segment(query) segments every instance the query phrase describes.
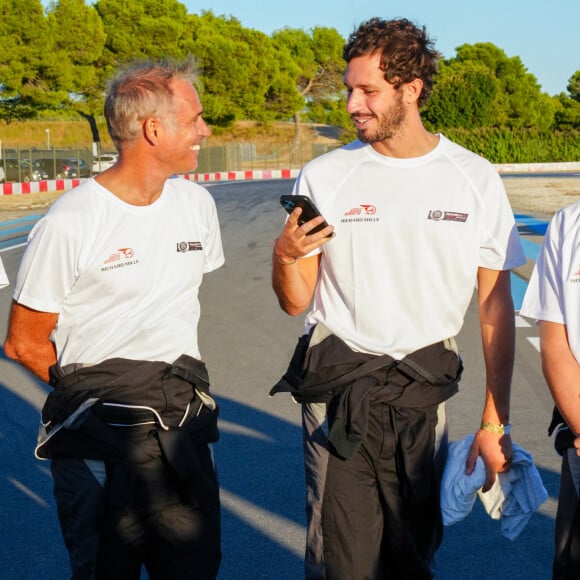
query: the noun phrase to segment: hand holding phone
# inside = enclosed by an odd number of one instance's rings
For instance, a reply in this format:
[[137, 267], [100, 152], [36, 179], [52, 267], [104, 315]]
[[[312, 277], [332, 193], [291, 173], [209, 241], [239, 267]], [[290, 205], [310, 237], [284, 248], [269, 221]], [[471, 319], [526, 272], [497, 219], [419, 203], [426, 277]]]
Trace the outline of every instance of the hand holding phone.
[[[289, 214], [293, 212], [296, 207], [300, 207], [302, 212], [298, 219], [299, 226], [321, 215], [320, 212], [311, 199], [306, 196], [300, 195], [291, 195], [285, 194], [280, 197], [280, 203], [282, 206]], [[328, 226], [328, 223], [325, 221], [309, 231], [309, 235], [320, 231]], [[330, 233], [327, 237], [333, 237]]]

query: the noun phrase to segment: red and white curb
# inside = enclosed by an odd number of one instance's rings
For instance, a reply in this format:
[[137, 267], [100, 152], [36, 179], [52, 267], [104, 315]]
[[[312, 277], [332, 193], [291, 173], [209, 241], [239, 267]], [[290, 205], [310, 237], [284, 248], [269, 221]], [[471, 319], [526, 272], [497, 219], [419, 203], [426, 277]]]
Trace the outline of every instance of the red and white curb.
[[182, 175], [187, 179], [198, 182], [205, 182], [246, 180], [269, 179], [285, 179], [296, 178], [299, 173], [300, 169], [280, 169], [276, 170], [252, 170], [206, 173], [197, 173]]
[[[297, 177], [300, 169], [274, 169], [272, 170], [252, 170], [230, 171], [207, 173], [194, 173], [183, 175], [183, 177], [192, 181], [204, 183], [210, 182], [234, 181], [268, 179], [288, 179]], [[7, 183], [1, 184], [1, 195], [24, 195], [45, 192], [65, 191], [77, 186], [85, 179], [75, 179], [47, 180], [37, 182], [17, 183]], [[580, 171], [580, 162], [563, 162], [559, 163], [533, 163], [511, 164], [494, 164], [500, 174], [522, 173], [560, 172]]]
[[46, 192], [65, 191], [79, 185], [84, 179], [77, 178], [77, 179], [46, 180], [35, 182], [13, 183], [5, 183], [1, 184], [2, 191], [2, 195], [8, 196], [11, 195], [25, 195]]
[[[209, 182], [234, 181], [268, 179], [288, 179], [297, 177], [300, 169], [280, 169], [276, 170], [251, 170], [205, 173], [194, 173], [181, 176], [192, 181], [204, 183]], [[35, 182], [13, 183], [7, 183], [1, 184], [1, 195], [7, 196], [14, 195], [25, 195], [45, 192], [66, 191], [75, 187], [85, 180], [78, 178], [76, 179], [46, 180]]]

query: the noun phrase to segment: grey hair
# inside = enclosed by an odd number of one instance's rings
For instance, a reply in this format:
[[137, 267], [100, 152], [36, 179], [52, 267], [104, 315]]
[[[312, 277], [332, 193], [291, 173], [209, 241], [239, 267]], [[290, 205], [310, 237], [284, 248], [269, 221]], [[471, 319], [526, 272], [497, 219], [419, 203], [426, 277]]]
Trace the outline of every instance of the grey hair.
[[172, 81], [176, 79], [186, 79], [199, 89], [199, 70], [197, 60], [191, 56], [180, 62], [167, 59], [160, 61], [141, 60], [133, 62], [118, 71], [110, 83], [104, 110], [109, 134], [118, 150], [122, 144], [133, 142], [141, 132], [143, 121], [149, 117], [154, 116], [165, 119], [173, 114], [173, 92], [171, 86]]

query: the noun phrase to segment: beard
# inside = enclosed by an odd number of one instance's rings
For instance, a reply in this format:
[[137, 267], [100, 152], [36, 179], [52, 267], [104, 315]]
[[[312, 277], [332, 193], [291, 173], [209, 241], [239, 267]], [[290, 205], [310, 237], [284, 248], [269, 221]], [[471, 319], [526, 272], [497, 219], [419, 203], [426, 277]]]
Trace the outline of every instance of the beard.
[[364, 128], [358, 131], [358, 136], [360, 141], [370, 144], [388, 140], [401, 135], [403, 132], [402, 128], [406, 119], [406, 114], [403, 102], [403, 96], [402, 91], [398, 91], [395, 102], [388, 111], [377, 118], [379, 124], [376, 130], [372, 134], [371, 132], [365, 133]]

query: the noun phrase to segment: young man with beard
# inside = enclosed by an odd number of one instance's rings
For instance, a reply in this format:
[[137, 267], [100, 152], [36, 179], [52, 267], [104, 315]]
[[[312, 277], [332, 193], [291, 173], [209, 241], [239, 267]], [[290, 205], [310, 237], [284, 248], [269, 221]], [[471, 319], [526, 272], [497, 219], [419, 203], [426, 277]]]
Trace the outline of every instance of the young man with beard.
[[508, 270], [525, 262], [515, 223], [500, 177], [487, 161], [423, 127], [420, 112], [430, 93], [439, 55], [423, 29], [404, 19], [386, 21], [375, 17], [355, 30], [344, 47], [347, 108], [355, 123], [359, 139], [304, 166], [293, 192], [311, 198], [330, 225], [315, 234], [311, 231], [324, 220], [320, 216], [300, 226], [300, 209], [293, 210], [273, 247], [273, 287], [283, 310], [294, 316], [308, 310], [305, 330], [287, 372], [271, 392], [289, 391], [302, 404], [308, 521], [305, 577], [353, 580], [368, 578], [432, 578], [434, 554], [442, 539], [439, 487], [446, 451], [445, 400], [456, 392], [462, 368], [454, 339], [460, 330], [476, 284], [486, 375], [483, 415], [465, 466], [471, 474], [479, 455], [486, 464], [485, 490], [490, 488], [498, 472], [509, 469], [512, 451], [509, 430], [510, 387], [514, 349], [514, 314]]
[[196, 169], [201, 142], [210, 134], [194, 84], [198, 81], [193, 61], [138, 62], [116, 74], [104, 106], [109, 131], [120, 155], [116, 165], [61, 196], [33, 229], [17, 277], [5, 352], [53, 388], [44, 404], [37, 456], [50, 459], [59, 519], [74, 578], [138, 579], [143, 564], [150, 579], [215, 579], [221, 560], [219, 491], [210, 444], [217, 439], [217, 406], [210, 394], [207, 371], [199, 353], [197, 331], [200, 309], [198, 292], [204, 274], [221, 266], [224, 260], [215, 202], [205, 189], [182, 178], [169, 177]]

